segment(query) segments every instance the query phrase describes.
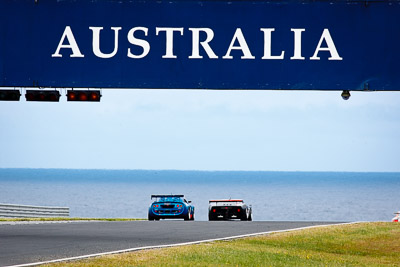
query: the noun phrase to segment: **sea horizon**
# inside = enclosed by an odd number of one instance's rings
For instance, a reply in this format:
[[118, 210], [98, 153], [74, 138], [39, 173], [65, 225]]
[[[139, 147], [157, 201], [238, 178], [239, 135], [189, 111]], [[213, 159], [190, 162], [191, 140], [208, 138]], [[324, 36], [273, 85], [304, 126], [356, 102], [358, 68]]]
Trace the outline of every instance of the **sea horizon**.
[[400, 187], [400, 172], [325, 172], [253, 171], [199, 171], [177, 170], [130, 170], [84, 169], [0, 168], [0, 203], [46, 206], [63, 206], [70, 207], [71, 217], [140, 218], [147, 218], [147, 210], [151, 202], [150, 195], [155, 194], [184, 194], [188, 200], [192, 200], [196, 208], [196, 220], [207, 220], [208, 208], [208, 200], [216, 198], [240, 198], [253, 207], [254, 220], [319, 221], [389, 221], [393, 213], [400, 209], [395, 198]]

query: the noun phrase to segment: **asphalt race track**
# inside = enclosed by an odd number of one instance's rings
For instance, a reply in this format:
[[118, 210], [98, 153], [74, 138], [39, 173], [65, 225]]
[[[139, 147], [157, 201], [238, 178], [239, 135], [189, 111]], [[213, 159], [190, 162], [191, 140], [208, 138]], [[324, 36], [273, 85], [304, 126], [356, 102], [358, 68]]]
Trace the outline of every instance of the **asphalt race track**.
[[151, 221], [132, 221], [130, 222], [82, 222], [26, 224], [0, 224], [0, 266], [6, 266], [38, 262], [85, 255], [147, 246], [151, 246], [180, 243], [255, 233], [296, 228], [317, 225], [332, 224], [328, 222], [270, 222], [254, 221], [250, 222], [232, 221]]

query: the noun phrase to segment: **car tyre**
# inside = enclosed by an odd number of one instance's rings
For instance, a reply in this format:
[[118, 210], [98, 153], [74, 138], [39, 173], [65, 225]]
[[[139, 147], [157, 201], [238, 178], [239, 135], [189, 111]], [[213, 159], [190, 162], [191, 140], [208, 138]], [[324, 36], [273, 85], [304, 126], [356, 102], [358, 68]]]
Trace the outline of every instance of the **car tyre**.
[[187, 214], [184, 218], [185, 221], [191, 220], [191, 210], [189, 209]]
[[242, 213], [242, 215], [240, 219], [242, 221], [247, 221], [248, 219], [246, 210], [243, 210]]
[[252, 213], [250, 210], [249, 214], [248, 221], [252, 221]]

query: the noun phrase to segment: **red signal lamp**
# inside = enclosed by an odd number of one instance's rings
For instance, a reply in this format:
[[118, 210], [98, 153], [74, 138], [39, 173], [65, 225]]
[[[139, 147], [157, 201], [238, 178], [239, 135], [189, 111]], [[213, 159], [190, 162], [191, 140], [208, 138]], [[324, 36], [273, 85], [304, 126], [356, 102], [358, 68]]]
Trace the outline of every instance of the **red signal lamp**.
[[99, 90], [67, 90], [67, 101], [71, 101], [90, 102], [100, 102], [101, 94]]
[[100, 97], [101, 97], [100, 93], [92, 92], [91, 92], [89, 96], [89, 99], [92, 101], [100, 101]]
[[69, 91], [67, 94], [67, 100], [70, 101], [76, 101], [77, 97], [77, 94], [73, 91]]
[[88, 100], [88, 96], [87, 96], [86, 92], [80, 92], [78, 95], [79, 102], [80, 101], [87, 101]]

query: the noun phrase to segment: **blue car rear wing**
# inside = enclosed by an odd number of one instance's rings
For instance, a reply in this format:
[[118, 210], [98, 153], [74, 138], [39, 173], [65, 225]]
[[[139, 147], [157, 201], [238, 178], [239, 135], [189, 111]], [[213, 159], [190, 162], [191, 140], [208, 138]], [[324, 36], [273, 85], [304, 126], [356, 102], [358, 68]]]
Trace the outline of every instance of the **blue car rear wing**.
[[155, 198], [164, 197], [179, 197], [177, 198], [182, 197], [183, 199], [184, 195], [151, 195], [151, 199]]

